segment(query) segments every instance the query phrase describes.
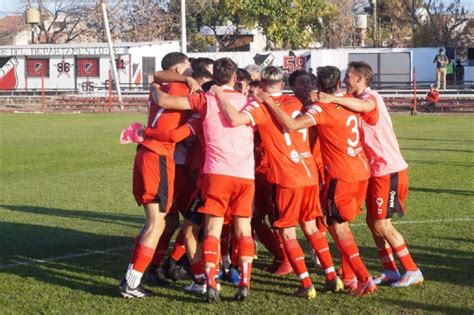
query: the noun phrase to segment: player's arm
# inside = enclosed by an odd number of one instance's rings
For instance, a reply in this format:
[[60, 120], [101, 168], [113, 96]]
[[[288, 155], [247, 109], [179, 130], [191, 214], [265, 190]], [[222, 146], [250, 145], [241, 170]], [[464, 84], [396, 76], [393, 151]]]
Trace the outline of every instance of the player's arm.
[[170, 70], [161, 70], [163, 71], [158, 71], [154, 73], [154, 81], [155, 83], [160, 84], [172, 82], [182, 82], [187, 84], [190, 89], [190, 94], [191, 94], [201, 89], [201, 88], [199, 84], [195, 79], [190, 76], [186, 76], [175, 72]]
[[177, 128], [170, 131], [162, 131], [158, 128], [148, 128], [144, 129], [143, 134], [148, 138], [160, 141], [171, 142], [177, 143], [185, 139], [190, 136], [194, 135], [194, 131], [187, 122], [185, 124]]
[[295, 118], [291, 117], [278, 106], [268, 94], [259, 91], [258, 98], [262, 100], [267, 106], [269, 108], [273, 115], [282, 126], [289, 131], [293, 131], [310, 127], [316, 124], [314, 117], [307, 115], [302, 115]]
[[251, 124], [251, 119], [249, 115], [244, 112], [238, 112], [232, 105], [226, 96], [221, 87], [214, 85], [211, 90], [216, 96], [221, 106], [221, 110], [226, 118], [233, 127], [243, 125], [247, 125]]
[[190, 107], [186, 97], [182, 97], [172, 96], [160, 90], [158, 85], [153, 82], [150, 86], [150, 90], [152, 97], [156, 104], [160, 106], [165, 109], [184, 110], [190, 109]]
[[[373, 110], [376, 106], [375, 102], [371, 99], [360, 99], [351, 97], [347, 97], [337, 96], [322, 92], [312, 93], [312, 101], [318, 101], [322, 103], [335, 103], [340, 105], [354, 112], [369, 112]], [[314, 98], [315, 94], [318, 95]]]

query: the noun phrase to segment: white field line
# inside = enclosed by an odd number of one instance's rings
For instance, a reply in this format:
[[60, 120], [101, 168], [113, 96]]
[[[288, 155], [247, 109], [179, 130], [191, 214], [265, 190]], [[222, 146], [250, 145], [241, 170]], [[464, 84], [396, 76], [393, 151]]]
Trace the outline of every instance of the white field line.
[[[4, 265], [0, 265], [0, 270], [4, 270], [14, 268], [20, 266], [25, 266], [41, 264], [52, 262], [92, 256], [96, 256], [105, 255], [109, 253], [119, 252], [131, 249], [131, 246], [121, 246], [102, 250], [95, 250], [83, 249], [81, 253], [70, 254], [66, 255], [49, 257], [49, 258], [40, 259], [28, 258], [21, 258], [26, 260], [24, 261], [14, 261], [14, 263]], [[406, 221], [392, 222], [397, 225], [400, 224], [427, 224], [434, 223], [457, 222], [470, 222], [474, 221], [474, 217], [468, 217], [466, 218], [440, 219], [420, 220]], [[359, 223], [355, 224], [351, 224], [351, 227], [361, 227], [367, 225], [364, 223]]]

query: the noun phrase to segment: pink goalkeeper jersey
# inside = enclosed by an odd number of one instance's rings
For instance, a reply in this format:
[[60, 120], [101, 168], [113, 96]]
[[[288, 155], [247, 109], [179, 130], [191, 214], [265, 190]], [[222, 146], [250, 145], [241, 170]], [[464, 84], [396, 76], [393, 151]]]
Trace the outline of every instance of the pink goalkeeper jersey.
[[[245, 125], [234, 127], [231, 126], [220, 109], [217, 98], [211, 93], [202, 93], [189, 96], [188, 101], [191, 109], [199, 112], [203, 118], [203, 127], [205, 142], [205, 160], [203, 170], [203, 174], [216, 174], [248, 179], [254, 179], [255, 166], [254, 157], [254, 152], [253, 131], [252, 127]], [[236, 110], [240, 111], [247, 105], [248, 101], [247, 97], [227, 86], [222, 86], [227, 97]]]
[[362, 99], [372, 99], [376, 104], [376, 108], [362, 117], [361, 127], [363, 139], [363, 147], [369, 162], [372, 177], [377, 177], [400, 171], [406, 169], [408, 166], [401, 154], [398, 142], [395, 134], [390, 116], [382, 97], [377, 92], [368, 88], [358, 97]]

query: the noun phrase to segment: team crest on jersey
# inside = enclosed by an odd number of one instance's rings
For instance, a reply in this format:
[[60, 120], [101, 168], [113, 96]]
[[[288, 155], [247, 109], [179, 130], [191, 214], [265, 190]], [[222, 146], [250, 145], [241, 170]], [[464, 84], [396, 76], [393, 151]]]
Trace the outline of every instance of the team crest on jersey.
[[357, 148], [351, 147], [353, 146], [348, 146], [347, 149], [347, 154], [352, 157], [354, 157], [359, 154], [362, 150], [362, 148], [361, 147]]
[[377, 210], [377, 214], [382, 214], [382, 208], [381, 208], [384, 202], [383, 198], [380, 198], [380, 197], [376, 199], [376, 203], [378, 207]]
[[299, 154], [296, 150], [292, 150], [290, 153], [290, 159], [295, 163], [299, 163], [301, 159]]

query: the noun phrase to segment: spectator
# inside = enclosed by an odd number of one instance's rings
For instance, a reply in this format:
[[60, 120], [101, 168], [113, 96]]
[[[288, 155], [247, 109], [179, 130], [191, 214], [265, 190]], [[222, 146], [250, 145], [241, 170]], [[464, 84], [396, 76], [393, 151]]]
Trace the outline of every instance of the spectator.
[[437, 85], [436, 89], [438, 90], [440, 89], [440, 85], [441, 77], [443, 80], [443, 89], [446, 90], [446, 68], [449, 62], [449, 60], [445, 54], [444, 49], [440, 48], [438, 53], [433, 60], [433, 63], [437, 62], [436, 63], [436, 67], [437, 71], [436, 70], [437, 76]]
[[456, 82], [457, 86], [458, 84], [462, 86], [463, 85], [464, 77], [464, 67], [461, 63], [461, 60], [457, 58], [455, 70], [456, 76]]
[[432, 84], [431, 87], [427, 94], [426, 99], [426, 100], [428, 103], [425, 108], [427, 112], [431, 112], [432, 114], [435, 110], [435, 108], [438, 104], [439, 100], [439, 90], [434, 88]]

